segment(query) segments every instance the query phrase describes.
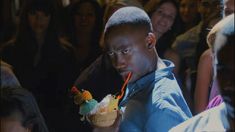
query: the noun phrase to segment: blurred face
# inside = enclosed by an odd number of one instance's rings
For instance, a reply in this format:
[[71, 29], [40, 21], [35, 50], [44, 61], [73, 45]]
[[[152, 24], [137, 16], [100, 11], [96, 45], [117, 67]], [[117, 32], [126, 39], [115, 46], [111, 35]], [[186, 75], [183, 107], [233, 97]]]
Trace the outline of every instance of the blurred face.
[[177, 11], [175, 7], [172, 3], [167, 3], [169, 2], [162, 4], [153, 14], [151, 18], [151, 19], [153, 26], [154, 31], [156, 36], [160, 36], [167, 32], [169, 30], [170, 30], [174, 22], [175, 18], [177, 14]]
[[77, 30], [77, 31], [85, 33], [88, 32], [90, 33], [93, 29], [95, 24], [96, 19], [95, 10], [92, 5], [91, 3], [83, 3], [83, 5], [82, 3], [76, 13], [75, 18], [75, 26]]
[[235, 77], [234, 79], [235, 71], [235, 67], [234, 54], [235, 56], [234, 49], [235, 49], [234, 44], [230, 45], [227, 45], [223, 47], [222, 48], [218, 53], [217, 57], [218, 59], [217, 72], [217, 76], [221, 90], [222, 95], [225, 96], [230, 97], [231, 101], [230, 103], [235, 107], [235, 95], [234, 97], [235, 91]]
[[213, 3], [209, 1], [211, 0], [201, 0], [199, 8], [199, 11], [201, 15], [203, 20], [210, 19], [214, 17], [216, 17], [220, 16], [221, 12], [221, 7], [220, 2], [219, 0]]
[[[144, 75], [152, 71], [154, 66], [152, 66], [156, 63], [153, 58], [154, 58], [154, 50], [156, 39], [155, 41], [155, 36], [152, 34], [150, 34], [154, 36], [147, 35], [146, 31], [135, 30], [132, 28], [128, 26], [124, 26], [116, 28], [115, 28], [106, 35], [104, 40], [105, 44], [105, 47], [113, 65], [115, 69], [119, 72], [124, 80], [130, 71], [132, 74], [131, 80], [128, 82], [133, 82], [139, 79]], [[147, 43], [152, 43], [153, 48], [148, 48]], [[147, 41], [151, 41], [152, 42], [147, 42]]]
[[50, 20], [50, 15], [43, 13], [45, 12], [39, 11], [31, 11], [33, 12], [29, 12], [28, 15], [28, 19], [30, 26], [35, 33], [38, 34], [44, 34], [46, 31], [48, 27]]
[[193, 0], [181, 0], [180, 5], [180, 13], [181, 19], [182, 19], [184, 23], [193, 23], [195, 20], [197, 16], [198, 10], [197, 5], [197, 1]]
[[15, 115], [7, 117], [1, 118], [0, 117], [1, 123], [0, 131], [3, 132], [31, 132], [31, 129], [23, 127], [21, 121], [20, 122], [21, 117], [17, 114], [13, 114]]
[[227, 0], [223, 1], [225, 2], [224, 6], [225, 16], [227, 16], [233, 13], [234, 13], [235, 9], [234, 8], [234, 0]]

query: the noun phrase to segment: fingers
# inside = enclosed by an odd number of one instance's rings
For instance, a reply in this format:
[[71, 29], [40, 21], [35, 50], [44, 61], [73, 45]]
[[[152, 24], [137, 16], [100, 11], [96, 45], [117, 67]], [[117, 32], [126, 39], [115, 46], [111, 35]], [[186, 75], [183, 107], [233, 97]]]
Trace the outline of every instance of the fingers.
[[118, 110], [117, 113], [117, 117], [114, 123], [112, 123], [114, 124], [108, 127], [102, 127], [94, 126], [93, 132], [118, 132], [120, 123], [121, 123], [122, 117], [122, 112]]
[[111, 126], [115, 127], [119, 127], [120, 123], [122, 119], [122, 112], [119, 110], [117, 110], [117, 117], [113, 125]]

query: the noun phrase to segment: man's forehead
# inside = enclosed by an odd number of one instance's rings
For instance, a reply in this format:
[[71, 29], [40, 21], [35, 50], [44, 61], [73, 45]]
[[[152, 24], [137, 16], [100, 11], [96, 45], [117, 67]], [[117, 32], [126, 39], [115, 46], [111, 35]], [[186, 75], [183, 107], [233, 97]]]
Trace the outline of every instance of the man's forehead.
[[117, 40], [121, 41], [125, 40], [125, 41], [129, 40], [128, 41], [134, 40], [138, 41], [145, 38], [147, 35], [148, 34], [143, 31], [140, 31], [136, 30], [138, 31], [128, 30], [120, 30], [118, 31], [114, 31], [107, 34], [104, 38], [104, 39], [106, 42], [109, 41]]
[[127, 45], [131, 43], [138, 43], [143, 41], [141, 40], [144, 40], [147, 35], [147, 33], [142, 30], [134, 30], [136, 31], [130, 30], [126, 30], [128, 29], [123, 30], [119, 29], [118, 31], [112, 31], [105, 36], [104, 41], [105, 46], [109, 45], [110, 47], [110, 45], [114, 46], [114, 44], [118, 44], [116, 46], [118, 47], [122, 45]]
[[124, 37], [137, 36], [145, 36], [146, 33], [147, 35], [147, 31], [142, 28], [139, 28], [126, 25], [127, 26], [121, 26], [115, 27], [111, 29], [107, 32], [105, 33], [104, 38], [104, 39], [111, 38], [109, 37], [115, 38], [119, 36], [120, 38], [120, 36]]

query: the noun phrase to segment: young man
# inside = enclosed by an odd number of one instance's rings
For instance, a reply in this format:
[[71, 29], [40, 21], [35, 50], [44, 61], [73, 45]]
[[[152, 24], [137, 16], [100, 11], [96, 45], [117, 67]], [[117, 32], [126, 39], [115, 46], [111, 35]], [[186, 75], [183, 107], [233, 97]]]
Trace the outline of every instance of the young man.
[[163, 131], [161, 132], [167, 131], [171, 128], [191, 117], [191, 113], [183, 97], [179, 87], [172, 72], [174, 65], [170, 62], [166, 60], [161, 60], [158, 56], [155, 48], [156, 38], [153, 32], [151, 21], [147, 14], [141, 9], [134, 7], [124, 7], [114, 13], [107, 22], [104, 33], [104, 44], [105, 50], [111, 61], [113, 66], [119, 73], [124, 80], [129, 73], [133, 73], [126, 89], [124, 98], [120, 103], [121, 110], [123, 111], [123, 117], [119, 125], [117, 122], [113, 128], [118, 127], [120, 132], [141, 132], [143, 131], [148, 132]]
[[234, 52], [235, 47], [234, 42], [235, 35], [234, 28], [234, 13], [224, 19], [218, 23], [213, 27], [212, 32], [215, 28], [219, 28], [216, 34], [215, 44], [213, 45], [214, 55], [218, 58], [214, 61], [218, 63], [214, 67], [217, 72], [217, 77], [220, 89], [221, 94], [223, 98], [224, 102], [217, 106], [201, 113], [194, 117], [175, 127], [170, 131], [175, 132], [182, 131], [186, 132], [197, 131], [234, 131], [235, 119], [234, 115], [235, 101], [234, 95], [235, 87], [234, 82], [235, 84], [234, 78], [235, 70]]

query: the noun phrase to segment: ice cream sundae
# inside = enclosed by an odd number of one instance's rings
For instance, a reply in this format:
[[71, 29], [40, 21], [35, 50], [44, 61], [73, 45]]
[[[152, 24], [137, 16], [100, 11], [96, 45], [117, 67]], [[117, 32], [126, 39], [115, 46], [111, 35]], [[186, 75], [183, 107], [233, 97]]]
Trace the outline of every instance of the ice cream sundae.
[[123, 97], [124, 93], [124, 90], [127, 84], [130, 79], [131, 75], [131, 73], [129, 73], [127, 78], [124, 83], [120, 93], [118, 96], [109, 94], [105, 97], [103, 98], [101, 102], [98, 103], [92, 96], [90, 92], [86, 90], [80, 90], [76, 87], [74, 86], [71, 90], [74, 96], [74, 103], [78, 105], [79, 105], [79, 115], [80, 113], [83, 117], [83, 119], [85, 119], [91, 123], [92, 124], [99, 127], [107, 127], [112, 125], [115, 121], [117, 117], [118, 110], [119, 110], [118, 106], [119, 100]]

